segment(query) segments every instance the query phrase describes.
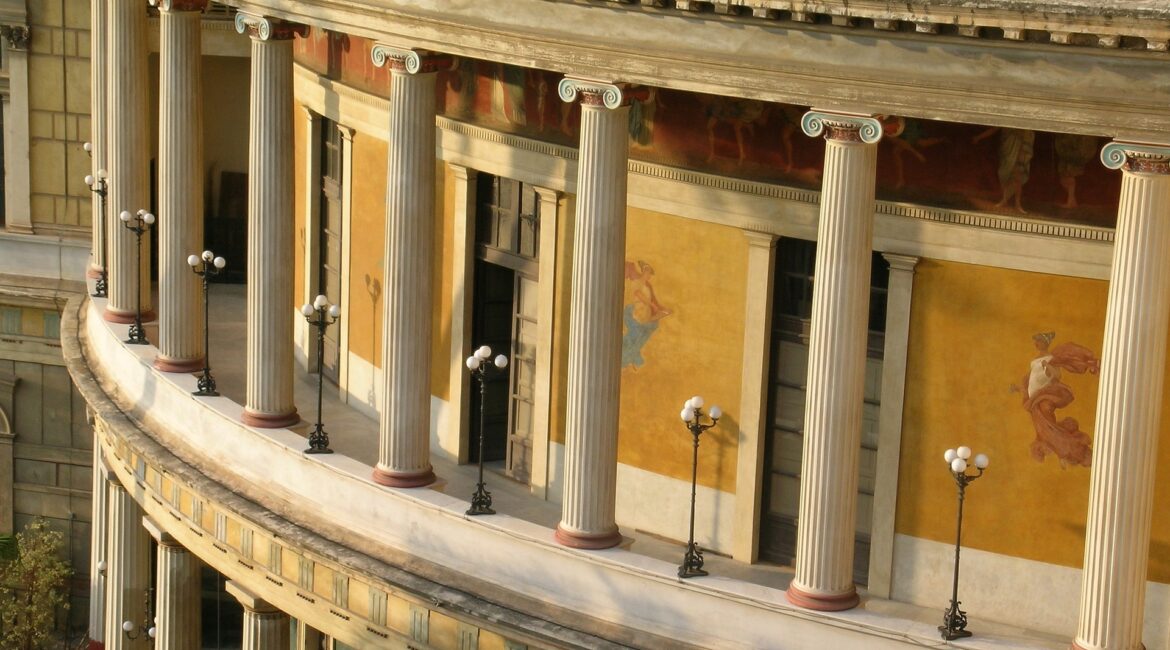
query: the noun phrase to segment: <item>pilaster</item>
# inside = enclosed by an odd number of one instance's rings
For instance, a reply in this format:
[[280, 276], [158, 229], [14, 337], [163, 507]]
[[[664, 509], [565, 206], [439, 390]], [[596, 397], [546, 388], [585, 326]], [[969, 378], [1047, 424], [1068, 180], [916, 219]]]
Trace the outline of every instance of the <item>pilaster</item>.
[[430, 461], [430, 384], [431, 362], [435, 169], [435, 73], [449, 66], [449, 58], [377, 44], [371, 54], [376, 66], [389, 66], [391, 73], [387, 175], [382, 357], [383, 385], [379, 434], [379, 457], [372, 478], [380, 484], [397, 487], [420, 487], [436, 480]]
[[160, 78], [158, 195], [159, 199], [159, 351], [154, 365], [165, 372], [192, 372], [201, 368], [203, 356], [203, 321], [200, 317], [200, 279], [186, 264], [187, 256], [203, 250], [203, 136], [201, 42], [201, 12], [206, 3], [197, 1], [151, 0], [160, 10]]
[[[90, 59], [91, 126], [89, 138], [92, 145], [91, 156], [91, 173], [95, 178], [99, 178], [99, 170], [107, 170], [106, 159], [107, 140], [106, 129], [107, 75], [107, 43], [108, 39], [107, 28], [108, 15], [107, 0], [91, 0]], [[94, 277], [99, 277], [102, 265], [102, 250], [108, 234], [102, 231], [101, 201], [97, 197], [93, 197], [91, 203], [92, 240], [90, 270]]]
[[882, 133], [879, 121], [867, 116], [809, 111], [801, 121], [808, 136], [824, 135], [826, 144], [812, 303], [795, 577], [786, 593], [789, 601], [797, 606], [820, 610], [842, 610], [854, 607], [859, 601], [853, 581], [857, 482], [866, 360], [877, 143]]
[[294, 114], [292, 68], [292, 39], [307, 29], [302, 25], [239, 12], [236, 17], [237, 32], [249, 34], [252, 40], [249, 145], [247, 333], [247, 389], [243, 422], [251, 426], [269, 428], [289, 426], [300, 420], [293, 400], [294, 254], [294, 195], [292, 121]]
[[556, 283], [559, 262], [556, 248], [562, 221], [562, 193], [548, 188], [534, 187], [539, 199], [537, 341], [534, 386], [534, 398], [532, 456], [530, 487], [534, 495], [547, 499], [549, 457], [552, 428], [551, 417], [553, 351], [558, 298]]
[[564, 485], [561, 520], [556, 531], [556, 540], [567, 546], [592, 549], [612, 547], [622, 540], [615, 521], [618, 408], [619, 402], [627, 188], [629, 97], [624, 86], [565, 77], [557, 87], [564, 102], [581, 101], [581, 117], [569, 332]]
[[445, 454], [461, 463], [467, 462], [469, 455], [469, 418], [474, 416], [470, 411], [471, 376], [463, 362], [472, 354], [473, 296], [476, 241], [475, 234], [477, 170], [448, 162], [448, 168], [454, 181], [454, 211], [452, 230], [453, 245], [452, 276], [454, 285], [450, 332], [449, 384], [451, 409], [458, 416], [448, 418], [448, 429], [440, 435], [440, 446]]
[[90, 574], [88, 635], [92, 642], [101, 643], [104, 636], [107, 560], [108, 503], [109, 493], [107, 486], [109, 479], [95, 428], [92, 493], [91, 502]]
[[[3, 98], [4, 159], [10, 161], [28, 161], [30, 154], [30, 141], [28, 45], [31, 38], [29, 28], [25, 25], [5, 25], [3, 31], [7, 42], [4, 53], [8, 70], [8, 91]], [[33, 234], [31, 214], [31, 178], [28, 164], [14, 164], [7, 166], [4, 172], [5, 229], [11, 232]]]
[[1170, 146], [1157, 146], [1115, 141], [1102, 148], [1102, 162], [1111, 169], [1123, 169], [1101, 363], [1078, 629], [1073, 647], [1085, 650], [1135, 650], [1141, 647], [1159, 429], [1170, 304], [1170, 155]]

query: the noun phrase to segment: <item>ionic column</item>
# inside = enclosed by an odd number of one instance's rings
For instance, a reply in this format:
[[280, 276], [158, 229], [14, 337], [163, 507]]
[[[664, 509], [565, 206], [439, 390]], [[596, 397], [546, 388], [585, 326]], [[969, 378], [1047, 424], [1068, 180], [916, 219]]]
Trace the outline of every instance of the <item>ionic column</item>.
[[197, 650], [201, 649], [201, 589], [199, 560], [147, 516], [142, 521], [143, 526], [157, 543], [155, 609], [156, 634], [154, 647], [159, 650]]
[[858, 602], [853, 576], [858, 464], [866, 361], [877, 143], [881, 135], [881, 124], [872, 117], [809, 111], [801, 121], [808, 136], [824, 135], [826, 142], [812, 305], [795, 576], [787, 592], [788, 601], [798, 606], [820, 610], [844, 610], [855, 606]]
[[[91, 173], [95, 178], [99, 178], [99, 170], [106, 170], [106, 152], [107, 50], [107, 23], [108, 17], [107, 0], [91, 0], [91, 27], [90, 34], [91, 46], [90, 59], [91, 81], [91, 98], [90, 141], [92, 145], [91, 156]], [[102, 247], [108, 235], [102, 231], [101, 203], [98, 197], [94, 196], [91, 202], [91, 219], [92, 229], [91, 258], [88, 276], [94, 278], [99, 277], [102, 269]]]
[[202, 251], [203, 201], [202, 91], [201, 84], [201, 14], [207, 0], [151, 0], [160, 10], [160, 78], [158, 195], [159, 277], [159, 318], [158, 353], [154, 365], [165, 372], [192, 372], [201, 368], [203, 355], [202, 320], [200, 316], [200, 279], [186, 263], [188, 255]]
[[562, 518], [556, 530], [556, 540], [567, 546], [592, 549], [612, 547], [622, 540], [615, 521], [617, 441], [624, 272], [629, 102], [623, 87], [565, 77], [558, 86], [559, 95], [565, 103], [581, 98], [581, 113], [570, 319], [564, 483]]
[[108, 36], [106, 118], [108, 189], [107, 233], [109, 237], [108, 264], [108, 299], [104, 316], [109, 322], [132, 323], [137, 309], [136, 292], [140, 293], [143, 320], [152, 319], [150, 271], [150, 235], [142, 236], [143, 265], [139, 276], [135, 234], [123, 227], [117, 216], [123, 211], [135, 212], [149, 208], [149, 131], [146, 12], [140, 0], [106, 0], [108, 7]]
[[379, 457], [372, 478], [380, 484], [398, 487], [416, 487], [430, 484], [435, 478], [430, 461], [430, 393], [435, 162], [435, 72], [448, 67], [450, 59], [378, 44], [372, 49], [373, 62], [379, 66], [389, 66], [391, 74], [385, 227], [382, 369], [384, 373], [379, 434]]
[[91, 501], [91, 543], [88, 635], [91, 640], [100, 644], [104, 634], [105, 598], [107, 562], [108, 492], [107, 487], [108, 475], [102, 455], [100, 443], [97, 438], [97, 425], [95, 425], [94, 453]]
[[236, 30], [251, 35], [251, 91], [250, 98], [247, 293], [247, 388], [243, 422], [251, 426], [271, 428], [289, 426], [300, 420], [293, 399], [293, 327], [295, 312], [294, 285], [294, 235], [293, 116], [292, 39], [305, 31], [305, 26], [239, 12], [236, 17]]
[[290, 621], [288, 615], [243, 588], [234, 581], [227, 581], [226, 590], [240, 602], [244, 609], [243, 626], [242, 650], [287, 650], [290, 646]]
[[1123, 170], [1102, 353], [1078, 630], [1073, 646], [1085, 650], [1133, 650], [1141, 648], [1151, 521], [1170, 297], [1170, 147], [1114, 142], [1104, 146], [1101, 156], [1106, 167]]
[[151, 579], [151, 553], [150, 538], [141, 524], [143, 513], [140, 507], [116, 479], [111, 478], [108, 484], [106, 580], [104, 638], [106, 650], [117, 650], [150, 647], [146, 634], [142, 634], [135, 640], [130, 640], [122, 630], [123, 621], [130, 621], [139, 627], [145, 618], [144, 598]]

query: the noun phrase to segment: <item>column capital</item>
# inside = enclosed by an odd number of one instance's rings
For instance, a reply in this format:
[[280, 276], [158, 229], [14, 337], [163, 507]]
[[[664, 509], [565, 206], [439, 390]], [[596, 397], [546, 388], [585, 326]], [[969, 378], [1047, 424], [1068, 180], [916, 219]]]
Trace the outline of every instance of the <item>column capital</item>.
[[240, 12], [236, 14], [235, 23], [236, 31], [241, 34], [247, 33], [251, 38], [262, 41], [277, 40], [288, 40], [298, 36], [306, 37], [309, 29], [307, 25], [270, 17]]
[[149, 0], [150, 5], [163, 11], [184, 12], [201, 12], [205, 10], [209, 0]]
[[814, 109], [809, 111], [802, 117], [801, 126], [805, 134], [811, 137], [816, 137], [824, 134], [825, 139], [850, 142], [862, 142], [868, 144], [876, 144], [882, 136], [882, 126], [880, 121], [872, 115], [824, 111]]
[[399, 48], [388, 44], [378, 43], [371, 49], [371, 58], [374, 64], [378, 67], [388, 66], [392, 72], [405, 72], [411, 74], [420, 74], [431, 73], [445, 70], [451, 67], [453, 60], [450, 56], [426, 51], [404, 48]]
[[1100, 156], [1103, 164], [1110, 169], [1122, 169], [1126, 171], [1144, 173], [1164, 175], [1170, 174], [1170, 146], [1151, 143], [1140, 143], [1116, 140], [1107, 144], [1102, 148]]
[[628, 105], [633, 98], [630, 85], [625, 83], [603, 81], [565, 76], [558, 84], [558, 93], [563, 102], [574, 102], [580, 97], [582, 105], [593, 106], [603, 106], [610, 109], [615, 109]]
[[918, 256], [911, 256], [892, 253], [881, 253], [883, 258], [888, 262], [891, 270], [907, 271], [913, 273], [920, 259]]

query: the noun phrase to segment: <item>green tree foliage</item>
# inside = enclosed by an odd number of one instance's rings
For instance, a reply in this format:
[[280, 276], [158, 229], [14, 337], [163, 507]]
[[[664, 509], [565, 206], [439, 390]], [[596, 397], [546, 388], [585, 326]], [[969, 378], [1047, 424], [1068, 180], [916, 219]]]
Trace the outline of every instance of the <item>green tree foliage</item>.
[[57, 612], [68, 608], [66, 581], [72, 570], [60, 556], [63, 545], [63, 535], [59, 532], [51, 530], [43, 519], [36, 519], [27, 525], [24, 530], [16, 535], [16, 553], [14, 557], [0, 557], [0, 648], [26, 650], [48, 648], [55, 640], [54, 630]]

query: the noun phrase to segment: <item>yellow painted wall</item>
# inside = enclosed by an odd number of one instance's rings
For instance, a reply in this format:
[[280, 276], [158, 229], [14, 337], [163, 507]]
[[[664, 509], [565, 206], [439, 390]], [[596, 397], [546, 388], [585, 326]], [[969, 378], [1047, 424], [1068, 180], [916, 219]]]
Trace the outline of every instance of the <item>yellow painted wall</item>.
[[[1023, 393], [1010, 391], [1013, 384], [1023, 388], [1031, 360], [1040, 354], [1031, 339], [1036, 332], [1056, 332], [1052, 347], [1065, 342], [1079, 343], [1100, 356], [1109, 283], [963, 264], [923, 260], [917, 268], [913, 296], [896, 525], [897, 533], [954, 543], [955, 486], [942, 458], [944, 450], [964, 443], [992, 459], [986, 475], [968, 488], [964, 514], [963, 545], [992, 552], [1073, 567], [1082, 566], [1091, 469], [1072, 465], [1064, 469], [1053, 454], [1038, 463], [1029, 452], [1036, 433], [1029, 412], [1022, 406]], [[1076, 397], [1068, 407], [1056, 410], [1056, 418], [1075, 417], [1081, 430], [1093, 435], [1099, 379], [1096, 375], [1062, 372], [1062, 380]], [[1170, 518], [1154, 516], [1149, 579], [1170, 583]], [[1170, 407], [1164, 407], [1159, 462], [1162, 468], [1170, 463]], [[1163, 472], [1158, 479], [1155, 504], [1170, 503], [1170, 481]]]
[[298, 306], [310, 301], [304, 285], [304, 277], [306, 242], [306, 225], [307, 206], [305, 205], [307, 165], [308, 161], [308, 122], [302, 109], [298, 107], [294, 109], [293, 121], [294, 143], [294, 213], [295, 227], [294, 276], [294, 304]]
[[387, 142], [365, 133], [355, 132], [353, 139], [350, 241], [351, 249], [349, 275], [350, 293], [349, 320], [349, 351], [377, 367], [381, 366], [382, 303], [384, 294], [383, 279], [383, 261]]
[[[738, 420], [742, 369], [747, 243], [738, 229], [679, 218], [644, 210], [628, 209], [626, 261], [645, 261], [653, 267], [652, 287], [659, 303], [672, 312], [662, 319], [641, 350], [643, 366], [626, 365], [622, 371], [619, 440], [619, 462], [687, 481], [691, 476], [693, 439], [678, 416], [684, 402], [696, 393], [723, 407], [727, 415], [718, 427], [703, 434], [700, 452], [698, 483], [731, 493], [735, 492]], [[629, 279], [624, 304], [631, 304]]]

